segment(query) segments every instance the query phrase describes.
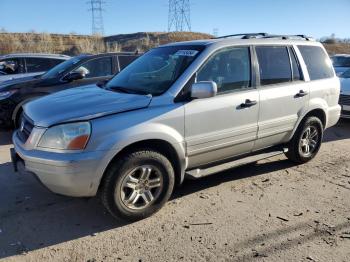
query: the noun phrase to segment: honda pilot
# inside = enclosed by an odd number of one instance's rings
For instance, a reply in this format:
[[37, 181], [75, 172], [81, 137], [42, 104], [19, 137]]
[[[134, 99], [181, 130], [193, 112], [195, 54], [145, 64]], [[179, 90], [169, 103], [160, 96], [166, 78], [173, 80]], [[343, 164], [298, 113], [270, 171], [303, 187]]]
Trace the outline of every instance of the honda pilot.
[[338, 104], [340, 85], [323, 45], [306, 36], [283, 36], [264, 34], [245, 34], [212, 39], [168, 44], [151, 50], [133, 62], [104, 85], [88, 85], [56, 93], [30, 102], [24, 106], [24, 115], [20, 127], [13, 136], [12, 160], [16, 169], [35, 174], [43, 184], [53, 192], [64, 195], [78, 197], [91, 197], [98, 194], [105, 206], [113, 216], [130, 220], [142, 219], [158, 211], [169, 199], [176, 185], [181, 185], [186, 177], [196, 179], [241, 165], [284, 153], [292, 161], [299, 164], [306, 163], [315, 157], [320, 148], [324, 130], [336, 124], [339, 118], [341, 109]]

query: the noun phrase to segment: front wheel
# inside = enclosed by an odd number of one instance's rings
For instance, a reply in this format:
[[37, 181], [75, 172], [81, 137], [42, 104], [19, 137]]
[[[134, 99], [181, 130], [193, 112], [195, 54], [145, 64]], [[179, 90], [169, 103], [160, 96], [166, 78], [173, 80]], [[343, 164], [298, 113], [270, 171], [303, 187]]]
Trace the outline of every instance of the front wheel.
[[319, 150], [322, 142], [323, 136], [323, 125], [319, 118], [315, 117], [309, 117], [301, 123], [288, 145], [288, 151], [286, 154], [287, 158], [297, 163], [305, 163], [309, 161], [315, 157]]
[[125, 155], [110, 166], [107, 171], [102, 188], [101, 196], [103, 204], [114, 217], [122, 218], [126, 220], [138, 220], [149, 216], [158, 211], [166, 202], [170, 197], [174, 187], [174, 171], [170, 162], [165, 156], [158, 152], [144, 149], [136, 151]]

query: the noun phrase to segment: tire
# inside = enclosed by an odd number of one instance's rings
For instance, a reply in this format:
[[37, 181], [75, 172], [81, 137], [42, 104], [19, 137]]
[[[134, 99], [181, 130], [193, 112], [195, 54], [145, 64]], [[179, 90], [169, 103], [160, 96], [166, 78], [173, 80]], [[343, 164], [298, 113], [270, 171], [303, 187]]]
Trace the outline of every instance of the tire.
[[165, 156], [158, 152], [145, 149], [140, 149], [126, 154], [110, 165], [106, 172], [101, 191], [101, 199], [103, 204], [110, 213], [116, 218], [121, 218], [128, 221], [133, 221], [145, 218], [155, 213], [167, 202], [171, 195], [174, 187], [175, 179], [173, 166]]
[[323, 137], [323, 125], [319, 118], [315, 117], [309, 117], [302, 121], [295, 133], [292, 139], [288, 144], [288, 152], [285, 153], [288, 159], [296, 163], [301, 164], [308, 162], [316, 156], [321, 146], [322, 141]]

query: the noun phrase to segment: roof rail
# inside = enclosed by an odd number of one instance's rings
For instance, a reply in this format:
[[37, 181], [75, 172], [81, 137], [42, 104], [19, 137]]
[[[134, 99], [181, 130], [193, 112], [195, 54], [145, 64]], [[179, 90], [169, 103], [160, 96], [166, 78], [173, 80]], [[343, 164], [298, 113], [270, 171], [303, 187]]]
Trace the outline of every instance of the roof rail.
[[217, 37], [215, 38], [218, 39], [234, 37], [239, 37], [240, 35], [241, 39], [246, 39], [255, 38], [257, 36], [266, 36], [269, 34], [265, 33], [243, 33], [239, 34], [236, 34], [228, 35]]
[[240, 34], [237, 34], [227, 35], [214, 38], [216, 39], [220, 39], [234, 37], [240, 37], [240, 39], [262, 38], [277, 38], [286, 39], [301, 38], [307, 40], [305, 41], [310, 41], [314, 40], [313, 38], [302, 34], [294, 35], [282, 35], [263, 33], [244, 33]]
[[301, 34], [297, 34], [299, 35], [269, 35], [262, 37], [265, 38], [277, 38], [286, 39], [301, 38], [306, 40], [307, 41], [313, 41], [314, 39], [314, 38]]

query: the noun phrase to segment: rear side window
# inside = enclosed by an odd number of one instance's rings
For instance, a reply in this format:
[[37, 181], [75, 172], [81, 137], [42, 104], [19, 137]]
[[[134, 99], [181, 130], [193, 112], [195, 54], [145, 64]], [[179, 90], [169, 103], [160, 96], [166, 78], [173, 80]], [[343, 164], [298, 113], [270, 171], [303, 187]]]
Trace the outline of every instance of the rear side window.
[[310, 78], [310, 80], [316, 80], [330, 78], [334, 76], [334, 75], [331, 62], [324, 50], [321, 47], [317, 46], [297, 46], [300, 51], [307, 67]]
[[41, 58], [26, 58], [26, 64], [27, 72], [30, 73], [41, 72], [45, 72], [52, 68], [51, 61], [51, 59]]
[[289, 55], [287, 47], [279, 46], [257, 46], [256, 51], [259, 64], [260, 72], [260, 84], [263, 85], [275, 84], [287, 82], [291, 82], [291, 75], [292, 75], [290, 62]]
[[300, 70], [300, 66], [295, 55], [294, 51], [290, 46], [289, 48], [289, 52], [291, 60], [292, 68], [292, 76], [293, 81], [303, 80], [303, 78]]

